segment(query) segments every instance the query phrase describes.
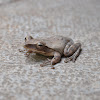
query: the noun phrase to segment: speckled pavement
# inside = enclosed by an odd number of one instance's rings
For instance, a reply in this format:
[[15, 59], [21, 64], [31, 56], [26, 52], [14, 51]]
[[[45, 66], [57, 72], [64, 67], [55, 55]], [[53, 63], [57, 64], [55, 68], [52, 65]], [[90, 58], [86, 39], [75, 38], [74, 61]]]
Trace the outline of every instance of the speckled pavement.
[[[100, 100], [100, 0], [0, 0], [0, 100]], [[55, 65], [55, 70], [51, 69], [49, 65], [44, 67], [40, 67], [40, 65], [47, 58], [39, 55], [32, 55], [27, 57], [22, 53], [17, 50], [22, 48], [24, 41], [24, 36], [31, 35], [36, 38], [37, 37], [46, 37], [54, 35], [60, 35], [72, 38], [75, 42], [79, 41], [82, 45], [82, 52], [75, 63], [70, 62], [68, 63], [64, 63], [64, 57], [61, 62]]]

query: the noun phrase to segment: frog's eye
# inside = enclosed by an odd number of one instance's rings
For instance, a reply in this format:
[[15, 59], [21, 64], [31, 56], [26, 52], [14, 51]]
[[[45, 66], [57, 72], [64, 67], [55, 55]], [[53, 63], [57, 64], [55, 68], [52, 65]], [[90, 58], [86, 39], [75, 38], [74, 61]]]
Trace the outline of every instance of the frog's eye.
[[25, 36], [25, 42], [27, 40]]
[[39, 42], [38, 44], [37, 42], [37, 48], [42, 49], [45, 45], [43, 43]]
[[41, 42], [37, 43], [38, 46], [41, 47], [45, 44], [42, 43]]

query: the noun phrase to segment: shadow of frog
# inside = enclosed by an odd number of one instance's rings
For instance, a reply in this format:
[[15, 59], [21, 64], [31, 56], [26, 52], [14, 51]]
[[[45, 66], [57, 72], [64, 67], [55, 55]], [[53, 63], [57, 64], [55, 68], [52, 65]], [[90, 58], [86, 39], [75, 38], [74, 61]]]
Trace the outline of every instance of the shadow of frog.
[[46, 60], [53, 58], [51, 57], [47, 57], [40, 54], [32, 54], [28, 56], [26, 56], [26, 61], [25, 59], [26, 63], [30, 64], [34, 64], [39, 63], [40, 65], [41, 61], [43, 63], [44, 61], [48, 61]]

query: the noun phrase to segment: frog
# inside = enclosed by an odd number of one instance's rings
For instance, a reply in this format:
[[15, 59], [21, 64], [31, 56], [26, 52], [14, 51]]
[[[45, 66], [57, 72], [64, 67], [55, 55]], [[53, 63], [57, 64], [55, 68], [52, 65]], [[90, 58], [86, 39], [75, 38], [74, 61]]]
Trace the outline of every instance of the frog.
[[50, 60], [51, 65], [54, 65], [60, 62], [63, 55], [64, 57], [65, 55], [66, 59], [64, 62], [66, 63], [70, 61], [75, 62], [80, 53], [82, 49], [81, 48], [81, 43], [77, 42], [79, 43], [74, 43], [74, 42], [71, 38], [63, 36], [57, 35], [56, 36], [52, 36], [45, 38], [34, 38], [31, 36], [26, 36], [25, 39], [24, 47], [27, 52], [25, 53], [27, 54], [34, 53], [44, 55], [42, 56], [52, 57], [51, 62]]

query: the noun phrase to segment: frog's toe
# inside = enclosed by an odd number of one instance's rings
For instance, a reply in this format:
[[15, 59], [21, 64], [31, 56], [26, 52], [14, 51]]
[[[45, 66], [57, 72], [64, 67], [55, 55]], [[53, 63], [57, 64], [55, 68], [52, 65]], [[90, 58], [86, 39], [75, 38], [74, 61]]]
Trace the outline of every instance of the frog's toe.
[[66, 58], [64, 62], [67, 63], [72, 60], [72, 57], [68, 57], [70, 58]]
[[72, 61], [74, 64], [76, 60], [76, 58], [73, 58]]

